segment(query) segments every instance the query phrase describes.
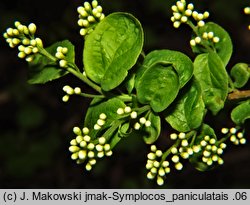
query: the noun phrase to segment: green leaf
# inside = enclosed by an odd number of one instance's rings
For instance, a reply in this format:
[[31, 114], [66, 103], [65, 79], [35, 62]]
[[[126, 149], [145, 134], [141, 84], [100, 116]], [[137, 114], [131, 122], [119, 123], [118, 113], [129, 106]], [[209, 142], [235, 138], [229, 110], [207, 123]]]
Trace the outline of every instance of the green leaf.
[[[54, 62], [53, 62], [45, 56], [40, 54], [35, 54], [32, 62], [30, 62], [29, 74], [29, 78], [28, 82], [32, 84], [43, 84], [48, 82], [59, 78], [67, 74], [68, 72], [64, 69], [58, 66], [58, 63]], [[66, 47], [68, 48], [68, 52], [66, 56], [66, 60], [70, 63], [74, 63], [75, 57], [74, 46], [67, 40], [63, 40], [65, 41], [58, 42], [54, 44], [47, 48], [46, 49], [47, 52], [54, 56], [56, 52], [57, 47], [59, 46]]]
[[143, 44], [143, 31], [139, 21], [134, 17], [130, 14], [120, 12], [111, 14], [98, 24], [95, 29], [87, 38], [85, 42], [84, 51], [83, 57], [84, 59], [85, 70], [88, 77], [95, 82], [102, 85], [101, 86], [104, 91], [108, 91], [118, 86], [126, 77], [128, 73], [128, 70], [132, 68], [135, 64], [141, 52]]
[[[216, 52], [222, 60], [225, 66], [227, 65], [231, 57], [233, 51], [233, 47], [232, 42], [230, 36], [222, 27], [217, 24], [212, 22], [209, 22], [205, 24], [205, 26], [199, 28], [198, 32], [200, 37], [201, 36], [202, 36], [204, 32], [212, 32], [215, 34], [213, 35], [220, 38], [218, 39], [220, 39], [218, 43], [213, 43], [214, 47]], [[193, 51], [196, 53], [200, 53], [209, 52], [212, 50], [208, 50], [202, 46], [198, 46], [200, 45], [193, 47]]]
[[169, 107], [166, 118], [165, 118], [168, 123], [176, 130], [180, 132], [188, 132], [194, 129], [199, 127], [202, 123], [205, 112], [205, 106], [202, 97], [201, 93], [201, 89], [198, 83], [198, 82], [193, 79], [190, 85], [182, 91], [180, 92], [179, 96], [173, 105]]
[[179, 89], [179, 79], [177, 74], [171, 65], [167, 66], [165, 66], [160, 64], [156, 64], [146, 69], [146, 70], [136, 83], [136, 86], [138, 101], [143, 104], [150, 104], [150, 105], [155, 112], [160, 112], [167, 108], [174, 100], [176, 97], [178, 93]]
[[160, 134], [161, 130], [161, 121], [160, 117], [156, 114], [152, 112], [151, 112], [148, 117], [148, 120], [151, 122], [151, 126], [147, 127], [145, 127], [146, 135], [143, 136], [145, 143], [150, 144], [154, 143], [158, 138]]
[[172, 65], [179, 77], [180, 88], [182, 88], [191, 78], [193, 74], [193, 64], [189, 57], [182, 53], [177, 51], [169, 50], [156, 50], [151, 52], [145, 57], [145, 58], [142, 69], [137, 76], [138, 76], [139, 79], [141, 75], [149, 68], [157, 64], [168, 65]]
[[248, 119], [250, 119], [250, 100], [246, 101], [242, 103], [236, 107], [235, 107], [231, 113], [231, 118], [235, 124], [241, 125], [245, 123], [244, 122]]
[[250, 75], [250, 69], [248, 65], [249, 64], [243, 63], [236, 63], [238, 64], [234, 65], [230, 72], [230, 75], [233, 77], [234, 81], [234, 85], [236, 88], [240, 88], [244, 87], [247, 83], [249, 79]]
[[228, 92], [228, 76], [225, 68], [219, 56], [215, 53], [211, 52], [212, 53], [207, 53], [198, 55], [195, 60], [194, 63], [194, 73], [195, 77], [198, 81], [200, 84], [202, 92], [203, 99], [207, 108], [212, 111], [214, 115], [218, 113], [224, 106], [224, 103], [226, 99]]
[[119, 99], [115, 98], [113, 98], [106, 100], [98, 98], [94, 98], [96, 99], [93, 99], [87, 111], [85, 118], [84, 126], [88, 127], [89, 128], [91, 132], [90, 133], [91, 137], [96, 137], [96, 135], [98, 132], [98, 131], [93, 129], [95, 124], [96, 124], [98, 119], [99, 119], [100, 114], [102, 113], [106, 114], [107, 117], [105, 121], [106, 121], [103, 127], [102, 128], [103, 130], [111, 126], [113, 122], [119, 118], [119, 116], [117, 113], [117, 109], [122, 107], [123, 109], [125, 106], [125, 105], [123, 101]]

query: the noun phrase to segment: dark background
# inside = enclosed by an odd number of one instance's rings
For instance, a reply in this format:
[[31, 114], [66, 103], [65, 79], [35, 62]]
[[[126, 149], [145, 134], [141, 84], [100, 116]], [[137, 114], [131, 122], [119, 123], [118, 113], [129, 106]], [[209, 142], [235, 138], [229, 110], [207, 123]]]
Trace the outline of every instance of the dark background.
[[[146, 179], [145, 165], [148, 148], [138, 139], [129, 139], [120, 144], [114, 151], [114, 155], [110, 158], [98, 162], [93, 171], [87, 173], [84, 168], [75, 164], [70, 158], [70, 154], [68, 150], [69, 142], [73, 136], [72, 127], [76, 125], [82, 125], [87, 106], [89, 101], [85, 99], [74, 97], [66, 104], [61, 101], [63, 94], [62, 87], [66, 84], [77, 85], [84, 89], [88, 89], [81, 82], [70, 76], [65, 77], [60, 80], [43, 85], [30, 85], [26, 83], [27, 77], [27, 66], [26, 62], [17, 58], [17, 50], [9, 48], [2, 37], [0, 37], [0, 188], [158, 188], [155, 183]], [[0, 33], [4, 32], [6, 28], [13, 26], [14, 21], [18, 20], [25, 24], [33, 22], [38, 26], [37, 36], [43, 39], [45, 46], [49, 46], [52, 42], [69, 39], [76, 47], [78, 65], [83, 66], [81, 61], [83, 42], [77, 24], [78, 17], [76, 8], [84, 2], [80, 0], [40, 1], [26, 0], [18, 1], [0, 0]], [[145, 32], [145, 44], [144, 49], [146, 53], [151, 50], [164, 48], [182, 51], [193, 58], [189, 44], [191, 32], [185, 25], [178, 29], [174, 29], [170, 20], [172, 0], [125, 0], [104, 0], [99, 2], [103, 7], [105, 14], [117, 11], [123, 11], [133, 13], [141, 22]], [[182, 172], [173, 171], [166, 179], [167, 185], [163, 188], [250, 188], [250, 143], [243, 146], [229, 146], [224, 155], [225, 164], [209, 172], [198, 172], [187, 162]], [[212, 16], [208, 19], [214, 21], [226, 29], [232, 38], [234, 45], [234, 52], [228, 68], [232, 67], [236, 62], [249, 62], [250, 52], [250, 33], [247, 29], [250, 17], [243, 14], [243, 8], [250, 3], [246, 0], [198, 0], [194, 0], [195, 8], [199, 11], [208, 10]], [[228, 117], [221, 115], [215, 123], [212, 118], [206, 119], [216, 126], [232, 126], [232, 123]], [[162, 138], [167, 136], [169, 131], [165, 130]], [[247, 138], [249, 142], [249, 131]]]

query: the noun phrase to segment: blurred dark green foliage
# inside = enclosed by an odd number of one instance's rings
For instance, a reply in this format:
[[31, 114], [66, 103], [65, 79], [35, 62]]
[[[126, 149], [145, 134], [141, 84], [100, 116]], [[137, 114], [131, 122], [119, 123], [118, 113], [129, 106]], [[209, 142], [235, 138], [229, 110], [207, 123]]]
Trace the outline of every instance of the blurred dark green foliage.
[[[146, 178], [145, 164], [147, 149], [142, 140], [129, 138], [120, 144], [114, 151], [113, 157], [99, 162], [91, 173], [86, 173], [81, 166], [77, 166], [70, 158], [68, 150], [68, 143], [72, 136], [71, 130], [73, 126], [83, 124], [82, 119], [89, 100], [77, 98], [72, 98], [68, 104], [61, 103], [62, 86], [75, 79], [69, 76], [57, 81], [41, 86], [31, 86], [26, 83], [27, 77], [27, 64], [17, 58], [17, 52], [9, 48], [2, 37], [0, 39], [0, 161], [0, 188], [157, 188], [153, 182], [148, 182]], [[0, 32], [3, 33], [7, 27], [12, 26], [14, 21], [18, 20], [24, 23], [35, 22], [38, 26], [38, 36], [42, 38], [47, 47], [55, 41], [68, 39], [76, 46], [77, 64], [81, 66], [81, 50], [83, 46], [83, 42], [78, 32], [76, 8], [82, 4], [82, 0], [40, 1], [23, 0], [15, 2], [4, 0], [0, 1]], [[173, 28], [170, 20], [171, 14], [171, 5], [176, 1], [172, 0], [135, 0], [120, 1], [116, 0], [101, 0], [100, 3], [103, 7], [106, 14], [116, 11], [122, 11], [129, 12], [136, 16], [141, 22], [145, 32], [145, 45], [144, 50], [148, 52], [153, 49], [167, 48], [181, 51], [192, 57], [189, 41], [191, 32], [186, 26], [182, 26], [177, 30]], [[206, 173], [198, 172], [188, 164], [181, 173], [176, 172], [171, 174], [164, 188], [250, 188], [250, 142], [246, 145], [241, 147], [230, 147], [224, 156], [225, 164], [217, 169]], [[243, 8], [250, 3], [246, 0], [241, 1], [213, 0], [192, 0], [198, 11], [208, 10], [211, 15], [210, 20], [219, 24], [229, 32], [234, 44], [234, 54], [229, 66], [233, 66], [237, 62], [249, 62], [250, 50], [250, 32], [246, 29], [250, 19], [243, 14]], [[232, 126], [228, 117], [224, 115], [219, 115], [218, 119], [224, 125]], [[163, 135], [161, 143], [170, 143]], [[81, 85], [79, 81], [74, 80], [75, 85]], [[81, 86], [84, 90], [90, 88]], [[165, 136], [170, 132], [166, 131]]]

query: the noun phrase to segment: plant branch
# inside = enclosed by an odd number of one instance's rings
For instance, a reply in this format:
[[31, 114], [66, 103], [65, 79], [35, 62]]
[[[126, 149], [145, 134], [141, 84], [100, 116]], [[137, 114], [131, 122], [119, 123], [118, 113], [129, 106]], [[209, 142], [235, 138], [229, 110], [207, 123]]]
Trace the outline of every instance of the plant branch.
[[245, 90], [241, 91], [237, 90], [233, 92], [228, 95], [228, 100], [235, 100], [249, 98], [250, 96], [250, 90]]

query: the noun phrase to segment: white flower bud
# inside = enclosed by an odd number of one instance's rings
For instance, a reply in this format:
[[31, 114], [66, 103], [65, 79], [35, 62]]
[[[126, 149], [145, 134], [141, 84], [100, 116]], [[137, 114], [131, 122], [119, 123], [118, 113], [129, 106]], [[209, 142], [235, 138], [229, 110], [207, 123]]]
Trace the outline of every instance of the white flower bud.
[[145, 123], [145, 127], [150, 127], [151, 125], [151, 121], [147, 120]]
[[188, 146], [188, 142], [185, 138], [184, 140], [182, 140], [181, 144], [183, 147], [187, 147]]
[[[67, 85], [66, 84], [63, 88], [63, 92], [64, 91], [69, 95], [73, 95], [74, 93], [74, 89]], [[80, 128], [79, 127], [79, 129], [80, 129]]]
[[213, 145], [211, 150], [214, 152], [216, 152], [218, 148], [216, 145]]
[[36, 40], [36, 42], [37, 46], [42, 47], [43, 47], [43, 43], [41, 39], [39, 38], [34, 39]]
[[124, 109], [122, 108], [118, 108], [117, 113], [119, 115], [125, 114], [124, 113]]
[[35, 46], [32, 50], [32, 54], [33, 53], [35, 54], [39, 52], [39, 49], [36, 47]]
[[90, 142], [91, 138], [91, 137], [87, 135], [86, 134], [83, 138], [85, 142]]
[[184, 23], [186, 23], [188, 20], [187, 16], [182, 16], [181, 18], [181, 22]]
[[156, 156], [157, 155], [153, 153], [149, 153], [147, 156], [147, 158], [151, 160], [155, 160]]
[[92, 7], [95, 8], [98, 6], [98, 1], [94, 0], [92, 2]]
[[76, 138], [77, 143], [79, 144], [83, 141], [83, 137], [80, 135], [79, 134]]
[[179, 136], [175, 133], [171, 133], [173, 134], [170, 134], [170, 139], [172, 140], [176, 140], [178, 137]]
[[201, 42], [201, 38], [199, 37], [197, 37], [194, 39], [196, 44], [202, 43]]
[[220, 146], [221, 149], [225, 149], [227, 145], [225, 143], [221, 143]]
[[205, 147], [207, 144], [208, 143], [204, 140], [203, 139], [200, 143], [201, 146]]
[[111, 149], [110, 152], [109, 150], [106, 154], [106, 156], [110, 157], [108, 156], [112, 156], [113, 153]]
[[105, 154], [102, 150], [102, 152], [98, 152], [97, 155], [98, 158], [102, 158], [106, 155]]
[[220, 41], [219, 37], [214, 37], [213, 40], [214, 43], [218, 43]]
[[96, 7], [98, 13], [102, 13], [103, 9], [100, 5]]
[[192, 15], [195, 20], [197, 20], [198, 12], [196, 11], [194, 11], [193, 10]]
[[29, 56], [24, 59], [28, 62], [34, 61], [33, 60], [33, 56]]
[[183, 167], [182, 163], [178, 162], [179, 163], [175, 164], [175, 168], [178, 170], [182, 170], [183, 168]]
[[91, 159], [90, 161], [89, 159], [89, 164], [92, 165], [92, 166], [96, 164], [96, 160], [95, 159]]
[[198, 13], [197, 18], [197, 20], [203, 20], [204, 16], [202, 15], [204, 14]]
[[96, 21], [94, 17], [92, 16], [88, 16], [87, 18], [88, 22], [92, 23]]
[[211, 159], [215, 162], [219, 160], [217, 159], [219, 159], [217, 155], [213, 155]]
[[246, 139], [244, 138], [242, 138], [239, 140], [240, 144], [246, 144]]
[[103, 15], [102, 13], [99, 19], [100, 21], [104, 19], [105, 17], [104, 13]]
[[67, 61], [65, 60], [60, 60], [59, 62], [59, 66], [63, 68], [65, 68], [67, 65]]
[[213, 139], [210, 139], [209, 143], [211, 144], [215, 144], [216, 143], [216, 139], [215, 138], [211, 138]]
[[162, 177], [157, 177], [157, 184], [160, 186], [164, 185], [164, 181]]
[[75, 146], [78, 144], [76, 140], [74, 139], [73, 139], [70, 141], [70, 145]]
[[78, 95], [81, 94], [81, 88], [77, 87], [75, 88], [74, 89], [74, 93]]
[[83, 159], [81, 160], [86, 159], [87, 155], [87, 154], [86, 150], [82, 150], [78, 152], [78, 155], [79, 159]]
[[178, 21], [175, 21], [173, 24], [174, 28], [180, 28], [178, 27], [182, 24]]
[[71, 159], [74, 160], [78, 159], [78, 153], [74, 153], [71, 155]]
[[207, 11], [203, 13], [203, 17], [204, 19], [208, 18], [210, 14], [209, 15], [209, 11], [208, 13]]
[[161, 157], [163, 154], [161, 150], [157, 150], [155, 153], [157, 157]]
[[105, 123], [105, 121], [101, 119], [99, 119], [98, 118], [97, 123], [99, 126], [103, 126]]
[[175, 163], [179, 162], [179, 156], [175, 155], [172, 157], [172, 161]]
[[178, 149], [175, 147], [174, 146], [171, 150], [172, 155], [173, 154], [177, 154], [178, 153]]
[[156, 175], [151, 172], [149, 172], [148, 171], [147, 178], [151, 180], [154, 179], [155, 176]]
[[92, 167], [91, 164], [87, 163], [85, 167], [85, 168], [87, 171], [91, 171]]
[[86, 141], [82, 141], [80, 144], [80, 147], [85, 148], [87, 147], [87, 142]]
[[74, 153], [79, 151], [81, 149], [77, 146], [70, 146], [69, 149], [70, 152]]
[[69, 98], [69, 95], [64, 95], [62, 99], [63, 102], [68, 102]]
[[203, 20], [199, 20], [201, 21], [198, 21], [197, 25], [199, 26], [197, 27], [202, 27], [206, 24], [205, 23]]
[[174, 13], [173, 14], [174, 18], [177, 20], [181, 19], [182, 15], [180, 13], [176, 12]]
[[190, 40], [190, 45], [194, 47], [195, 45], [196, 47], [196, 43], [194, 39]]
[[107, 142], [106, 141], [105, 137], [100, 137], [98, 140], [98, 141], [100, 145], [103, 145]]
[[195, 153], [196, 153], [200, 152], [201, 148], [199, 145], [194, 145], [193, 148], [192, 148]]
[[180, 138], [178, 139], [183, 139], [187, 136], [186, 135], [185, 133], [179, 133], [178, 137]]
[[170, 173], [171, 170], [170, 167], [166, 167], [165, 170], [166, 175], [167, 174]]
[[133, 111], [130, 115], [132, 119], [136, 119], [137, 117], [137, 112]]
[[202, 38], [207, 39], [208, 37], [208, 33], [206, 32], [204, 32], [202, 36]]
[[81, 129], [78, 127], [74, 127], [73, 130], [74, 133], [78, 136], [78, 135], [82, 135]]
[[87, 34], [87, 30], [82, 28], [81, 30], [80, 28], [80, 34], [81, 36], [85, 36]]
[[194, 9], [194, 5], [191, 3], [190, 2], [187, 6], [187, 7], [189, 10], [193, 10]]
[[101, 126], [97, 124], [94, 125], [94, 130], [100, 130], [101, 128]]
[[139, 130], [141, 126], [137, 121], [134, 125], [134, 129], [137, 130]]
[[220, 165], [224, 164], [224, 160], [221, 158], [218, 159], [218, 164]]
[[232, 142], [236, 142], [237, 140], [236, 136], [234, 135], [233, 134], [230, 138], [231, 143]]
[[203, 152], [203, 156], [208, 157], [211, 155], [211, 152], [210, 152], [206, 150]]
[[209, 158], [207, 162], [207, 165], [210, 166], [213, 164], [213, 160]]
[[165, 168], [169, 166], [169, 162], [167, 161], [163, 161], [162, 166]]
[[95, 153], [93, 151], [89, 151], [88, 154], [89, 159], [90, 158], [94, 158], [95, 157]]
[[173, 5], [171, 8], [173, 12], [178, 12], [178, 9], [176, 5]]
[[32, 24], [29, 24], [28, 29], [30, 34], [33, 35], [35, 34], [36, 30], [37, 29], [35, 24], [34, 23], [30, 23]]
[[86, 11], [91, 11], [91, 6], [89, 2], [84, 2], [84, 7]]
[[185, 8], [183, 3], [180, 1], [179, 0], [176, 4], [179, 11], [184, 11], [184, 7]]
[[184, 159], [188, 159], [189, 158], [189, 154], [187, 152], [183, 152], [182, 154], [181, 152], [181, 157]]
[[15, 21], [14, 24], [16, 28], [20, 25], [22, 24], [18, 21]]
[[147, 118], [143, 117], [139, 119], [139, 121], [141, 124], [145, 124], [147, 120], [145, 119]]
[[107, 117], [105, 113], [101, 113], [99, 116], [99, 119], [105, 120]]
[[127, 106], [124, 108], [124, 112], [126, 113], [130, 113], [132, 111], [131, 107]]
[[104, 150], [107, 152], [111, 150], [111, 148], [109, 144], [105, 144], [104, 146]]
[[153, 164], [154, 167], [159, 168], [160, 164], [158, 161], [154, 161]]
[[89, 129], [86, 127], [85, 126], [82, 130], [83, 134], [85, 135], [89, 134]]
[[214, 37], [214, 33], [212, 32], [208, 32], [208, 38], [211, 39]]
[[26, 54], [25, 53], [21, 51], [21, 52], [18, 53], [18, 57], [21, 58], [25, 58], [26, 56]]
[[95, 147], [98, 152], [104, 151], [103, 150], [103, 146], [99, 144], [97, 145], [95, 146], [97, 147]]
[[62, 54], [64, 53], [58, 52], [56, 52], [55, 57], [59, 59], [64, 59], [66, 57]]
[[189, 17], [190, 16], [192, 16], [192, 10], [188, 9], [185, 11], [185, 15]]
[[223, 154], [223, 149], [219, 148], [217, 150], [217, 154], [219, 155]]

